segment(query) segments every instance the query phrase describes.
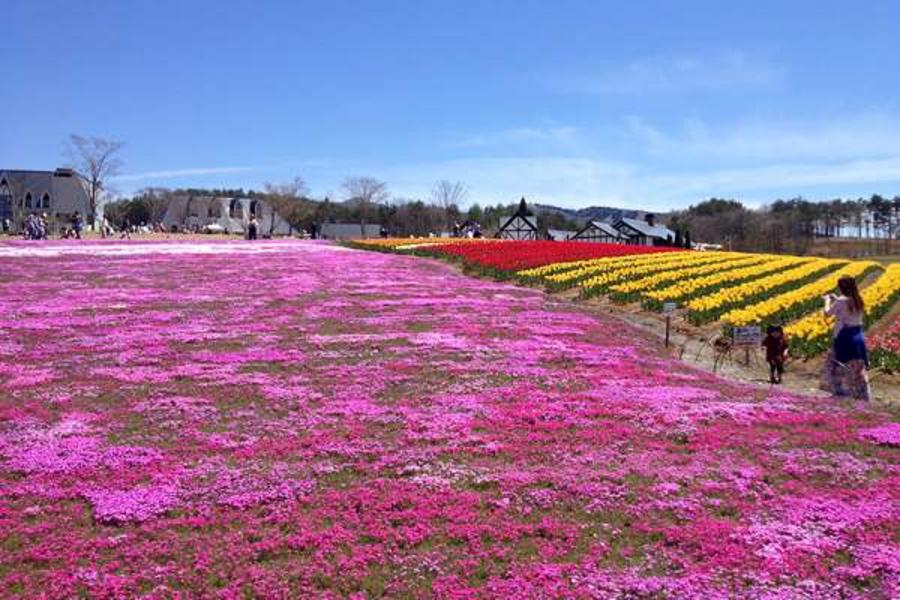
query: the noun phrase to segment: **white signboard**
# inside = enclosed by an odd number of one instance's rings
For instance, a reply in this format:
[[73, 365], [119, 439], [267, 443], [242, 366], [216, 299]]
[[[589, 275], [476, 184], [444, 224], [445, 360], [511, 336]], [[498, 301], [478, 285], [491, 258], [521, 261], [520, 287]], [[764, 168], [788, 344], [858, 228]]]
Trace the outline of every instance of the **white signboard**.
[[733, 341], [735, 346], [759, 346], [762, 342], [762, 328], [759, 326], [745, 326], [743, 327], [735, 327], [733, 330]]
[[665, 302], [663, 305], [663, 313], [667, 315], [674, 313], [677, 307], [677, 302]]

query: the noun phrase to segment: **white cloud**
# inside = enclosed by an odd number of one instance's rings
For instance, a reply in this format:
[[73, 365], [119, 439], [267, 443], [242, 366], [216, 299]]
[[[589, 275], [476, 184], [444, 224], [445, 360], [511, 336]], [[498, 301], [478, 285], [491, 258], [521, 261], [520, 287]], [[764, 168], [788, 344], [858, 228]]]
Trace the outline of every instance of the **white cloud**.
[[475, 134], [468, 134], [460, 136], [450, 143], [450, 147], [465, 148], [483, 147], [501, 145], [546, 143], [561, 144], [573, 142], [576, 138], [578, 130], [574, 127], [568, 126], [554, 126], [552, 127], [526, 127], [512, 128], [498, 131]]
[[862, 157], [883, 157], [900, 155], [900, 119], [889, 114], [866, 113], [857, 115], [836, 117], [826, 119], [784, 122], [756, 119], [745, 120], [728, 127], [712, 127], [699, 120], [686, 121], [680, 131], [675, 134], [666, 133], [638, 117], [626, 118], [626, 128], [631, 139], [637, 142], [641, 149], [654, 157], [683, 159], [714, 158], [718, 160], [850, 160]]
[[801, 194], [813, 195], [822, 186], [847, 186], [858, 189], [859, 194], [870, 194], [874, 186], [900, 182], [900, 154], [891, 158], [822, 163], [774, 163], [751, 168], [715, 169], [704, 171], [667, 172], [634, 163], [624, 163], [584, 157], [555, 157], [466, 159], [381, 169], [395, 194], [413, 197], [425, 197], [433, 181], [442, 178], [460, 179], [470, 187], [470, 201], [484, 203], [511, 202], [524, 195], [528, 200], [570, 207], [604, 205], [662, 211], [686, 206], [708, 197], [725, 195], [744, 199], [754, 205], [754, 198], [771, 198]]
[[[566, 202], [570, 205], [585, 205], [585, 198], [595, 202], [618, 203], [625, 201], [625, 197], [618, 193], [634, 175], [628, 165], [588, 158], [543, 156], [527, 158], [515, 157], [471, 158], [380, 169], [394, 192], [400, 195], [424, 198], [434, 181], [444, 178], [463, 181], [470, 190], [470, 201], [483, 203], [512, 202], [524, 195], [530, 200]], [[604, 184], [615, 182], [612, 186]]]
[[240, 173], [258, 171], [266, 167], [252, 166], [233, 166], [228, 167], [187, 168], [170, 170], [151, 171], [139, 173], [122, 174], [112, 178], [115, 181], [138, 181], [150, 179], [162, 179], [214, 175]]
[[827, 186], [870, 185], [888, 183], [900, 183], [900, 155], [887, 158], [859, 160], [831, 163], [787, 163], [740, 169], [727, 169], [701, 173], [662, 175], [652, 178], [654, 186], [673, 191], [674, 195], [682, 197], [692, 195], [703, 197], [722, 193], [782, 189], [792, 189], [799, 193], [806, 189]]
[[714, 127], [700, 121], [687, 122], [675, 131], [661, 129], [638, 117], [628, 118], [625, 129], [630, 145], [619, 159], [586, 147], [587, 134], [568, 126], [527, 127], [503, 130], [471, 139], [469, 156], [444, 161], [383, 163], [354, 160], [296, 161], [268, 165], [195, 168], [127, 174], [117, 178], [119, 183], [196, 177], [199, 185], [218, 186], [222, 179], [238, 179], [229, 183], [251, 187], [260, 185], [264, 175], [287, 178], [299, 171], [319, 193], [337, 187], [348, 173], [371, 173], [388, 183], [393, 195], [425, 199], [438, 179], [460, 180], [468, 186], [471, 200], [483, 203], [512, 202], [524, 195], [528, 200], [574, 207], [603, 205], [660, 210], [682, 207], [713, 195], [734, 197], [748, 202], [789, 196], [866, 195], [877, 192], [894, 195], [889, 185], [900, 186], [900, 119], [887, 114], [863, 114], [857, 116], [800, 122], [745, 120], [734, 125]]
[[631, 95], [702, 91], [741, 90], [749, 88], [767, 88], [781, 83], [785, 77], [785, 70], [761, 56], [753, 56], [742, 51], [729, 50], [710, 52], [702, 55], [658, 56], [637, 59], [622, 65], [610, 66], [596, 73], [583, 73], [556, 81], [556, 87], [565, 92], [596, 94], [620, 94]]

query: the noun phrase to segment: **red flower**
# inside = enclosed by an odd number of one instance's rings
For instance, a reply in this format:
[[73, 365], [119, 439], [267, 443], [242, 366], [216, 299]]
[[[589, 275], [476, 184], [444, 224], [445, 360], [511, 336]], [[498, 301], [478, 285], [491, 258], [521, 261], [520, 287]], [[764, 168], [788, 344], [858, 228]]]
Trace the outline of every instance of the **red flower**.
[[429, 248], [429, 250], [447, 256], [458, 256], [468, 264], [505, 271], [514, 271], [536, 267], [553, 263], [574, 261], [588, 259], [658, 252], [668, 252], [680, 250], [675, 248], [580, 242], [496, 240], [473, 244], [460, 244], [448, 243]]

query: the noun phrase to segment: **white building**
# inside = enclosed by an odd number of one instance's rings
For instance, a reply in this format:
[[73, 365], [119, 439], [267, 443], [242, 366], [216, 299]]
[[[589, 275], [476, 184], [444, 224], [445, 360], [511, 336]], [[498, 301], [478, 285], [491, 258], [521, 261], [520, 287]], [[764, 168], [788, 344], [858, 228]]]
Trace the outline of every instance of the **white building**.
[[173, 197], [170, 201], [162, 222], [166, 229], [172, 231], [200, 231], [209, 226], [218, 226], [228, 233], [243, 234], [252, 216], [255, 216], [259, 224], [259, 236], [278, 235], [290, 235], [293, 231], [289, 224], [273, 210], [271, 206], [262, 199], [241, 197], [218, 197], [185, 195]]
[[7, 219], [13, 231], [19, 231], [27, 215], [33, 213], [40, 215], [46, 213], [51, 233], [55, 233], [63, 226], [69, 226], [73, 213], [78, 212], [87, 224], [90, 214], [90, 200], [82, 181], [73, 170], [60, 168], [53, 171], [17, 170], [0, 170], [0, 227]]
[[656, 246], [662, 246], [673, 245], [676, 233], [664, 226], [655, 225], [653, 215], [648, 213], [643, 220], [627, 218], [621, 218], [612, 225], [622, 236], [626, 238], [626, 243], [633, 245]]
[[623, 244], [627, 242], [627, 238], [611, 224], [604, 221], [594, 220], [588, 222], [585, 226], [576, 233], [571, 239], [577, 241], [581, 241], [603, 243], [614, 243]]
[[538, 228], [537, 217], [532, 214], [527, 208], [524, 197], [523, 197], [516, 212], [502, 223], [495, 237], [502, 239], [523, 240], [536, 240], [540, 238], [540, 233]]

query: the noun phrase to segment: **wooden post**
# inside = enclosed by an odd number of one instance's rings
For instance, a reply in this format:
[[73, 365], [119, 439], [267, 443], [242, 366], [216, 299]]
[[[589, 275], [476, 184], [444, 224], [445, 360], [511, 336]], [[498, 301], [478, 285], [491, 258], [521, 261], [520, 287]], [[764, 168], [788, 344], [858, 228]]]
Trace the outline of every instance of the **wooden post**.
[[670, 327], [671, 317], [667, 313], [666, 317], [665, 336], [665, 347], [668, 348], [670, 343]]
[[750, 348], [749, 346], [745, 346], [745, 351], [744, 364], [747, 368], [748, 367], [750, 366]]

